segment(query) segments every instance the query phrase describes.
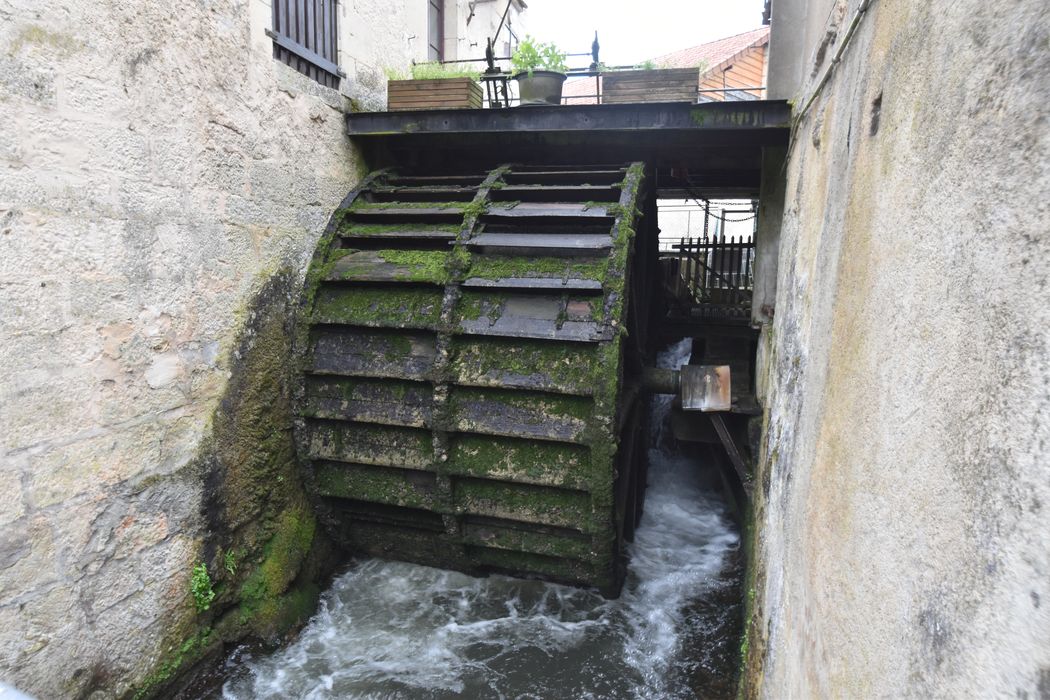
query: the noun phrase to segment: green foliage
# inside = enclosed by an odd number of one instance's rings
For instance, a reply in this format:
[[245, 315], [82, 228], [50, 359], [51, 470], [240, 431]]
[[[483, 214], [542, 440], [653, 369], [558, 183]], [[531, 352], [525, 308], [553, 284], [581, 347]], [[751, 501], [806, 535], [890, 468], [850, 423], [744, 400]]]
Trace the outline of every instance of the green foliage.
[[206, 565], [202, 562], [193, 567], [191, 579], [191, 590], [198, 612], [203, 612], [208, 610], [216, 595], [213, 589], [211, 579], [208, 573]]
[[512, 57], [512, 64], [516, 72], [520, 73], [525, 72], [531, 76], [534, 70], [546, 70], [564, 73], [568, 70], [566, 60], [567, 54], [559, 49], [555, 44], [538, 42], [529, 35], [524, 40], [520, 42]]
[[158, 696], [157, 691], [169, 681], [176, 676], [180, 669], [199, 660], [216, 640], [210, 627], [205, 628], [187, 639], [176, 649], [169, 649], [168, 660], [161, 664], [154, 673], [146, 677], [141, 685], [131, 697], [135, 700], [141, 700]]
[[384, 68], [384, 72], [388, 80], [430, 80], [456, 78], [469, 78], [475, 80], [480, 79], [481, 71], [459, 64], [448, 65], [437, 62], [425, 62], [412, 65], [409, 70], [390, 68]]
[[231, 551], [227, 551], [224, 556], [224, 568], [230, 576], [234, 576], [236, 572], [236, 562], [234, 553]]
[[641, 70], [656, 70], [658, 67], [656, 63], [650, 59], [648, 59], [635, 66], [636, 69]]
[[466, 77], [475, 80], [480, 79], [481, 71], [468, 67], [463, 64], [446, 65], [435, 62], [413, 64], [411, 68], [412, 79], [418, 80], [435, 79], [460, 78]]

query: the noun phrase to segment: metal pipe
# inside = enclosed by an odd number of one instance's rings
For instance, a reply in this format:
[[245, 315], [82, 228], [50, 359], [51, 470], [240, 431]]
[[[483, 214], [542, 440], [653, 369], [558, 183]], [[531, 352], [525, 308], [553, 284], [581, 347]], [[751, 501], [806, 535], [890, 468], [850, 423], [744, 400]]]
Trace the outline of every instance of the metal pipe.
[[652, 393], [677, 395], [680, 390], [680, 370], [647, 367], [643, 368], [642, 381], [642, 385], [645, 390]]
[[795, 117], [790, 140], [794, 142], [797, 129], [802, 120], [830, 78], [835, 68], [841, 59], [852, 40], [865, 14], [874, 0], [863, 0], [853, 17], [835, 54], [823, 74], [817, 85]]

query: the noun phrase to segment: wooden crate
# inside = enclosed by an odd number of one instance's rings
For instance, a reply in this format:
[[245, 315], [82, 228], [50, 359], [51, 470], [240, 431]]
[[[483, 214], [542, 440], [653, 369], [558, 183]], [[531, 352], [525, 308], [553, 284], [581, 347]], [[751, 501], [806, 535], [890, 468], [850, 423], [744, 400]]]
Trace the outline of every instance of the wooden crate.
[[388, 82], [388, 111], [482, 108], [482, 89], [476, 81], [470, 78], [459, 78], [416, 80], [392, 80]]
[[602, 74], [602, 102], [611, 104], [653, 102], [696, 102], [698, 94], [699, 68], [684, 68], [680, 69], [665, 69], [618, 71]]

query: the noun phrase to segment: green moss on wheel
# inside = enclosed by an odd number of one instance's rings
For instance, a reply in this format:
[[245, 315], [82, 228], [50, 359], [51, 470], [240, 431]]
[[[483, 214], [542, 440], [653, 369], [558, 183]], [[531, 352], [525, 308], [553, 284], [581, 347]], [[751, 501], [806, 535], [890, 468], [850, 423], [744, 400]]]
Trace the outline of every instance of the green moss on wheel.
[[590, 513], [590, 502], [586, 493], [539, 486], [508, 484], [492, 481], [470, 480], [457, 483], [455, 498], [456, 508], [463, 512], [514, 520], [521, 520], [543, 524], [588, 530], [587, 524], [591, 522]]
[[447, 469], [451, 473], [503, 481], [515, 481], [565, 487], [575, 489], [584, 489], [586, 484], [582, 474], [590, 456], [587, 448], [570, 444], [470, 435], [464, 435], [455, 441]]
[[427, 234], [447, 234], [454, 235], [459, 232], [459, 226], [447, 224], [443, 225], [418, 223], [384, 224], [369, 224], [354, 222], [344, 222], [341, 227], [341, 232], [351, 238], [358, 237], [366, 238], [380, 236], [384, 234], [413, 232]]
[[590, 380], [593, 370], [594, 346], [546, 341], [486, 338], [459, 342], [452, 365], [457, 377], [462, 383], [494, 386], [523, 382], [528, 388], [544, 388], [586, 395], [592, 392]]
[[348, 212], [377, 211], [396, 209], [430, 209], [453, 210], [465, 210], [469, 205], [463, 202], [370, 202], [362, 200], [358, 200], [353, 203]]
[[540, 277], [563, 279], [587, 279], [601, 282], [604, 278], [606, 260], [594, 260], [583, 262], [576, 262], [557, 257], [533, 257], [475, 256], [467, 274], [468, 277], [494, 280], [511, 278]]
[[317, 296], [313, 316], [314, 323], [329, 323], [398, 328], [428, 328], [436, 325], [440, 316], [441, 292], [422, 289], [395, 290], [323, 288]]

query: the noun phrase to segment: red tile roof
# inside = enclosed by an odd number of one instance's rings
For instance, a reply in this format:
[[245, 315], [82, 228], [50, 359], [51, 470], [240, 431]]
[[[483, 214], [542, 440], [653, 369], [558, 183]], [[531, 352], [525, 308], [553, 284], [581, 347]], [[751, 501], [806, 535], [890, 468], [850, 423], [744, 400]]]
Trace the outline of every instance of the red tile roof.
[[[701, 82], [707, 73], [712, 72], [722, 64], [729, 61], [742, 52], [768, 43], [770, 26], [764, 27], [653, 58], [652, 61], [657, 67], [680, 68], [702, 65], [704, 70], [700, 77]], [[571, 79], [564, 84], [563, 96], [574, 96], [593, 95], [595, 91], [594, 77]], [[591, 96], [569, 100], [568, 104], [593, 104], [597, 100]]]
[[717, 40], [657, 57], [651, 60], [659, 67], [678, 68], [702, 65], [706, 72], [725, 62], [730, 60], [738, 54], [750, 48], [767, 44], [769, 39], [769, 25], [758, 29]]

